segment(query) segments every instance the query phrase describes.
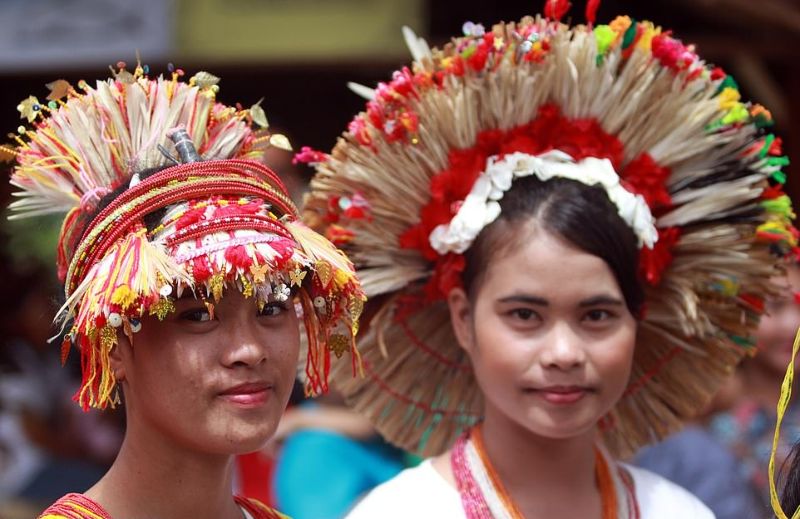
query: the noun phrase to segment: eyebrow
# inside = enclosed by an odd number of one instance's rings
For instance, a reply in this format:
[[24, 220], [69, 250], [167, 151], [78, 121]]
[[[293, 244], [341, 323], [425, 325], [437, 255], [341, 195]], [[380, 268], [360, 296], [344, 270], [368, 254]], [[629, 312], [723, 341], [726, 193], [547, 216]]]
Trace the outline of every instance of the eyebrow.
[[[498, 300], [499, 303], [520, 303], [533, 305], [537, 306], [548, 307], [550, 303], [545, 298], [529, 295], [511, 295]], [[597, 295], [581, 301], [578, 306], [582, 308], [602, 305], [621, 306], [625, 303], [618, 298], [607, 295]]]
[[503, 303], [520, 303], [546, 307], [549, 306], [549, 302], [545, 299], [540, 297], [528, 295], [513, 295], [498, 299], [498, 302]]
[[621, 306], [624, 304], [623, 301], [618, 298], [612, 296], [604, 295], [598, 295], [582, 301], [578, 304], [580, 308], [586, 307], [607, 305], [616, 306]]

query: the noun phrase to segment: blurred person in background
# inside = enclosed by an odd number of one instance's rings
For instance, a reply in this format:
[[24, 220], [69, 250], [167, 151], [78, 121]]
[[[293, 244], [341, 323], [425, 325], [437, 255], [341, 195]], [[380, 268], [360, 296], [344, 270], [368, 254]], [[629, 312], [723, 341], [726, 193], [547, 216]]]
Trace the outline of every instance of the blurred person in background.
[[333, 393], [311, 400], [307, 400], [287, 409], [272, 440], [270, 451], [275, 453], [277, 463], [274, 474], [273, 491], [279, 508], [294, 519], [337, 519], [343, 517], [364, 494], [398, 474], [407, 465], [404, 451], [385, 442], [375, 431], [368, 419], [347, 407], [338, 394]]
[[[740, 463], [740, 471], [758, 497], [765, 511], [769, 511], [769, 481], [767, 470], [776, 422], [776, 407], [781, 391], [781, 383], [792, 356], [792, 346], [800, 325], [800, 266], [794, 261], [786, 266], [786, 274], [773, 279], [778, 291], [776, 295], [766, 299], [766, 313], [762, 318], [756, 334], [757, 351], [754, 357], [746, 359], [741, 365], [731, 383], [728, 393], [719, 404], [727, 408], [712, 414], [708, 421], [710, 433], [727, 447]], [[792, 446], [800, 440], [800, 401], [795, 398], [790, 402], [783, 419], [782, 432], [776, 458], [776, 466], [780, 466], [788, 457]], [[792, 392], [797, 393], [798, 384], [795, 378]], [[795, 370], [800, 366], [800, 362], [795, 361]], [[731, 404], [726, 407], [726, 398]]]
[[51, 276], [42, 268], [34, 268], [28, 272], [16, 272], [6, 277], [4, 288], [8, 297], [18, 302], [2, 313], [3, 342], [0, 346], [0, 442], [4, 455], [0, 464], [0, 501], [18, 499], [42, 507], [66, 493], [86, 488], [95, 482], [111, 464], [122, 439], [122, 426], [119, 422], [120, 414], [105, 415], [81, 413], [70, 398], [79, 384], [79, 367], [73, 362], [65, 369], [61, 368], [57, 349], [47, 344], [53, 310]]
[[[734, 375], [717, 395], [710, 411], [687, 429], [639, 453], [636, 459], [637, 464], [662, 475], [695, 493], [722, 519], [745, 519], [767, 517], [770, 513], [770, 498], [768, 468], [777, 416], [776, 408], [783, 378], [791, 358], [793, 341], [800, 325], [800, 267], [794, 258], [785, 265], [785, 273], [774, 277], [775, 294], [765, 300], [765, 309], [755, 335], [756, 347], [755, 355], [743, 361]], [[800, 403], [793, 398], [786, 411], [776, 457], [777, 468], [787, 460], [791, 448], [800, 438]], [[793, 392], [798, 389], [795, 381]]]

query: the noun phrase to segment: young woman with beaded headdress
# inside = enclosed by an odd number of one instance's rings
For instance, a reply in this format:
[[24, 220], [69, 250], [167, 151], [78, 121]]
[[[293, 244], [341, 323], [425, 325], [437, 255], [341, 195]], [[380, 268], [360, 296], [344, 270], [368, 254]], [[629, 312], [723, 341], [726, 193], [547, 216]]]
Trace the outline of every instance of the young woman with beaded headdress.
[[307, 334], [306, 380], [309, 393], [325, 391], [331, 352], [358, 361], [353, 342], [364, 297], [347, 258], [328, 241], [302, 225], [279, 177], [258, 160], [269, 146], [289, 147], [283, 136], [268, 134], [263, 110], [257, 105], [245, 111], [216, 102], [217, 78], [204, 72], [183, 83], [178, 75], [149, 79], [143, 66], [130, 73], [122, 68], [111, 79], [75, 89], [64, 81], [53, 83], [48, 105], [31, 96], [18, 107], [34, 128], [20, 130], [12, 179], [21, 198], [11, 206], [18, 217], [63, 211], [66, 215], [58, 244], [59, 270], [65, 285], [66, 302], [56, 317], [64, 326], [63, 358], [76, 348], [81, 356], [83, 380], [75, 399], [85, 410], [124, 404], [127, 428], [121, 451], [107, 474], [84, 493], [65, 496], [42, 513], [43, 518], [277, 518], [281, 514], [256, 501], [232, 495], [233, 455], [259, 450], [273, 434], [290, 395], [295, 376], [302, 328]]
[[431, 458], [376, 489], [351, 513], [351, 517], [501, 517], [706, 518], [714, 515], [691, 494], [653, 474], [616, 460], [667, 434], [701, 409], [739, 360], [754, 347], [750, 338], [776, 268], [772, 251], [786, 252], [793, 244], [790, 201], [781, 191], [783, 159], [778, 142], [762, 129], [770, 123], [767, 110], [741, 101], [734, 81], [721, 70], [706, 65], [693, 50], [653, 24], [619, 17], [607, 25], [593, 25], [597, 2], [589, 2], [585, 27], [559, 24], [568, 2], [548, 1], [545, 15], [487, 29], [468, 22], [462, 36], [435, 50], [406, 30], [415, 63], [376, 88], [354, 87], [370, 99], [365, 112], [355, 118], [330, 155], [305, 150], [299, 155], [318, 167], [303, 217], [350, 253], [371, 303], [369, 327], [359, 340], [366, 377], [349, 381], [335, 365], [333, 382], [355, 408], [369, 416], [386, 439]]

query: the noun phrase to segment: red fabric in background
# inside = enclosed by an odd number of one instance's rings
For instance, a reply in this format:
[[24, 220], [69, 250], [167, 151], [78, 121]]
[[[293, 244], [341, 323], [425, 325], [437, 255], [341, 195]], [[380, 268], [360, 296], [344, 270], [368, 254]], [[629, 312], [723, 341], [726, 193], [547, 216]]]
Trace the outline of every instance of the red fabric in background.
[[238, 456], [236, 460], [237, 466], [239, 484], [239, 488], [237, 494], [250, 498], [255, 499], [271, 507], [275, 507], [275, 499], [271, 491], [275, 464], [274, 460], [259, 452], [252, 453]]

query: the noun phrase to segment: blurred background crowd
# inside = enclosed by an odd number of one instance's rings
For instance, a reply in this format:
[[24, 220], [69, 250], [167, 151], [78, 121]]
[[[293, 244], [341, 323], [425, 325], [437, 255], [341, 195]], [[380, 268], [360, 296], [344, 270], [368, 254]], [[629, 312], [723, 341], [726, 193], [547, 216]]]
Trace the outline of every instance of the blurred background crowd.
[[[107, 66], [124, 60], [133, 68], [138, 54], [152, 75], [180, 68], [190, 75], [202, 69], [221, 77], [220, 100], [255, 104], [260, 98], [272, 125], [288, 135], [297, 150], [302, 144], [327, 151], [363, 102], [345, 87], [347, 80], [372, 86], [409, 60], [399, 29], [406, 24], [433, 44], [442, 44], [468, 20], [487, 25], [540, 11], [544, 1], [325, 0], [0, 0], [0, 129], [13, 134], [20, 123], [16, 105], [30, 95], [46, 98], [45, 84], [57, 79], [89, 81], [106, 76]], [[76, 355], [61, 369], [57, 342], [48, 344], [60, 292], [55, 275], [55, 243], [60, 219], [7, 222], [4, 213], [0, 227], [0, 476], [0, 519], [30, 518], [65, 492], [85, 490], [108, 469], [124, 434], [124, 412], [84, 413], [70, 399], [80, 379]], [[762, 354], [746, 361], [705, 415], [684, 432], [639, 454], [637, 462], [676, 480], [697, 494], [722, 518], [759, 517], [765, 512], [766, 470], [780, 384], [800, 317], [800, 269], [791, 266], [786, 277], [775, 278], [785, 297], [771, 301], [757, 341]], [[348, 412], [334, 394], [314, 402], [304, 402], [299, 391], [274, 440], [264, 451], [239, 459], [237, 485], [240, 492], [272, 503], [295, 518], [339, 518], [357, 497], [416, 460], [379, 440], [364, 420]], [[755, 98], [772, 111], [786, 154], [800, 164], [800, 4], [794, 0], [603, 0], [597, 20], [605, 22], [622, 13], [672, 28], [683, 41], [696, 43], [702, 56], [736, 77], [745, 98]], [[292, 165], [289, 153], [277, 152], [266, 161], [287, 181], [298, 203], [312, 172]], [[800, 404], [792, 405], [785, 420], [785, 444], [800, 440]], [[800, 169], [789, 166], [788, 194], [800, 201]], [[4, 208], [11, 199], [11, 186], [0, 181], [0, 202]], [[572, 16], [582, 20], [583, 1], [575, 1]]]

